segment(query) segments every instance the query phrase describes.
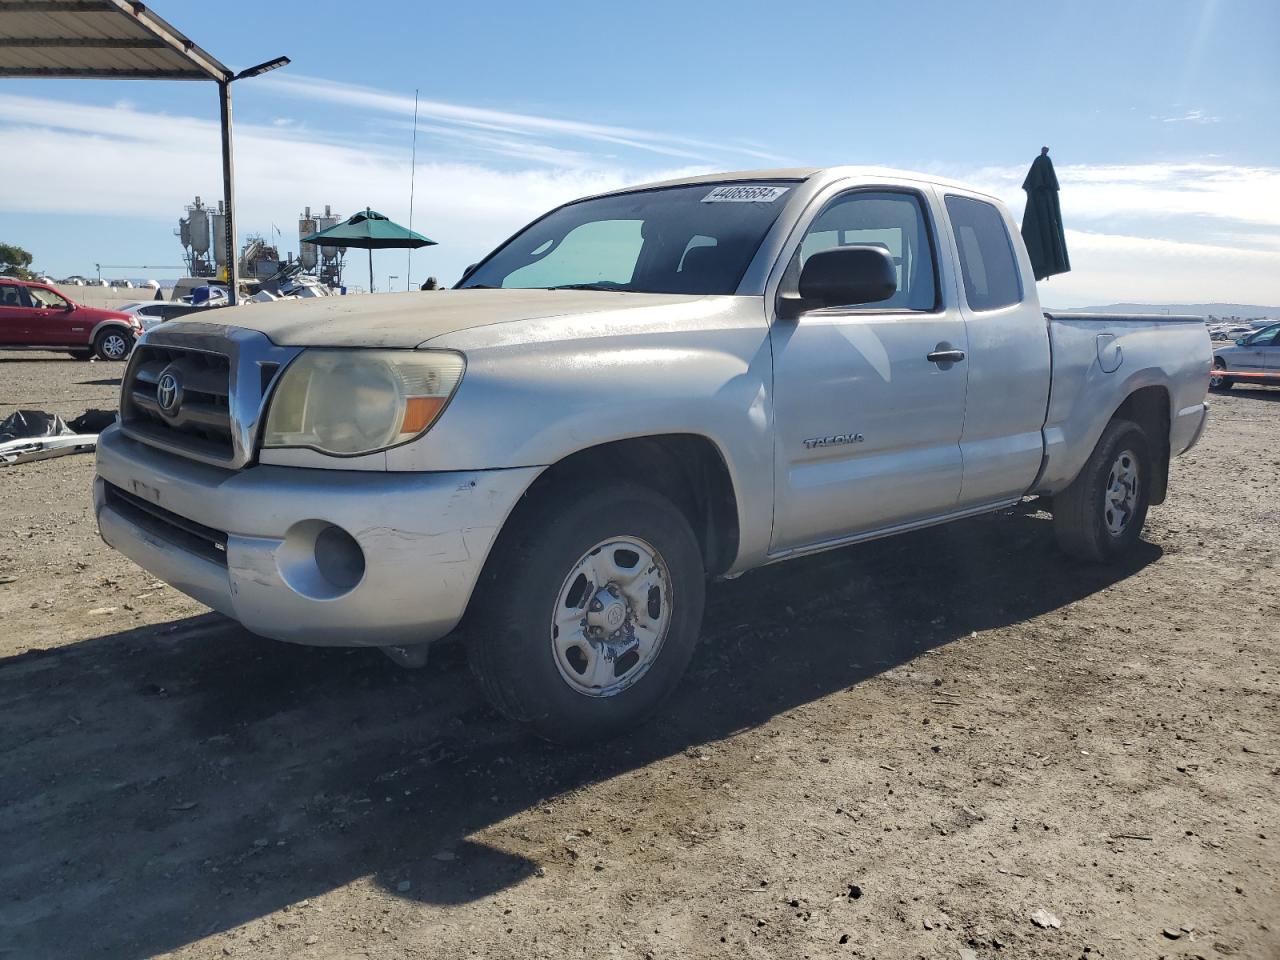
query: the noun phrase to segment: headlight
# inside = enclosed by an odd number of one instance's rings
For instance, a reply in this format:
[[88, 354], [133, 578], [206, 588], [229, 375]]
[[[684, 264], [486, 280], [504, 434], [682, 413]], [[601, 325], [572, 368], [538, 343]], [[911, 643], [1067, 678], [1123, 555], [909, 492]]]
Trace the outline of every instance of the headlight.
[[272, 396], [262, 442], [264, 448], [305, 447], [336, 456], [352, 456], [376, 452], [411, 440], [425, 432], [444, 410], [462, 378], [465, 363], [461, 355], [444, 351], [307, 349], [286, 368]]

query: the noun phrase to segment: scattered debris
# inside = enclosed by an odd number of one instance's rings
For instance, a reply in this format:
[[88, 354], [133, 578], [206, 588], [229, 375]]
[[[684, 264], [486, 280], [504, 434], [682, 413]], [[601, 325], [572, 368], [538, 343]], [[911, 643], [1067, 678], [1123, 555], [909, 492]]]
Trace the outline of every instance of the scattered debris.
[[18, 410], [0, 422], [0, 465], [17, 464], [72, 454], [90, 452], [96, 449], [98, 433], [116, 419], [114, 413], [100, 410], [89, 410], [68, 424], [56, 415], [36, 410]]
[[1054, 914], [1044, 909], [1039, 909], [1031, 914], [1030, 919], [1036, 926], [1047, 929], [1057, 929], [1061, 927], [1062, 921]]

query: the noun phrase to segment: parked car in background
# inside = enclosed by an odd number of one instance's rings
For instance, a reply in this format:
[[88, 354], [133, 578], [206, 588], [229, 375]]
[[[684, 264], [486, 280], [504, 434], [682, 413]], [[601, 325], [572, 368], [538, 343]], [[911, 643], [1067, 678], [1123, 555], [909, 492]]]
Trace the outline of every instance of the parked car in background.
[[1280, 385], [1280, 323], [1274, 323], [1256, 332], [1239, 337], [1232, 346], [1215, 348], [1210, 389], [1221, 391], [1229, 390], [1236, 382]]
[[126, 312], [79, 305], [50, 285], [0, 277], [0, 349], [32, 348], [67, 352], [79, 359], [125, 360], [143, 330], [142, 321]]
[[172, 306], [168, 301], [152, 301], [134, 302], [123, 304], [118, 308], [120, 312], [129, 314], [136, 317], [141, 323], [144, 332], [165, 321]]

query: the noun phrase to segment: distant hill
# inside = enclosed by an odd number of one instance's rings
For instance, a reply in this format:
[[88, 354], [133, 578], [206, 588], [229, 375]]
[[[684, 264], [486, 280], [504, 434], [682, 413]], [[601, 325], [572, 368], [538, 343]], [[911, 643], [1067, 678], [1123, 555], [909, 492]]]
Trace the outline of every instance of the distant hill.
[[1156, 314], [1163, 313], [1204, 316], [1233, 317], [1244, 319], [1268, 318], [1280, 320], [1280, 306], [1268, 306], [1217, 302], [1192, 304], [1185, 303], [1169, 304], [1129, 303], [1115, 303], [1110, 305], [1060, 309], [1047, 308], [1051, 312], [1074, 313], [1145, 313]]

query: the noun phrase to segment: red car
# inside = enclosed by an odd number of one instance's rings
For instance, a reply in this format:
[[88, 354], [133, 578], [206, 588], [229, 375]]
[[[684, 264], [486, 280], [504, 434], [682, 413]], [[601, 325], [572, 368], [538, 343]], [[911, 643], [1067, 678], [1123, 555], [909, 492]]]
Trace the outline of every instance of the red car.
[[127, 357], [142, 329], [140, 320], [126, 313], [77, 304], [49, 285], [0, 277], [0, 350], [19, 348], [35, 348], [70, 352], [73, 357], [86, 360], [95, 355], [104, 360], [120, 361]]

